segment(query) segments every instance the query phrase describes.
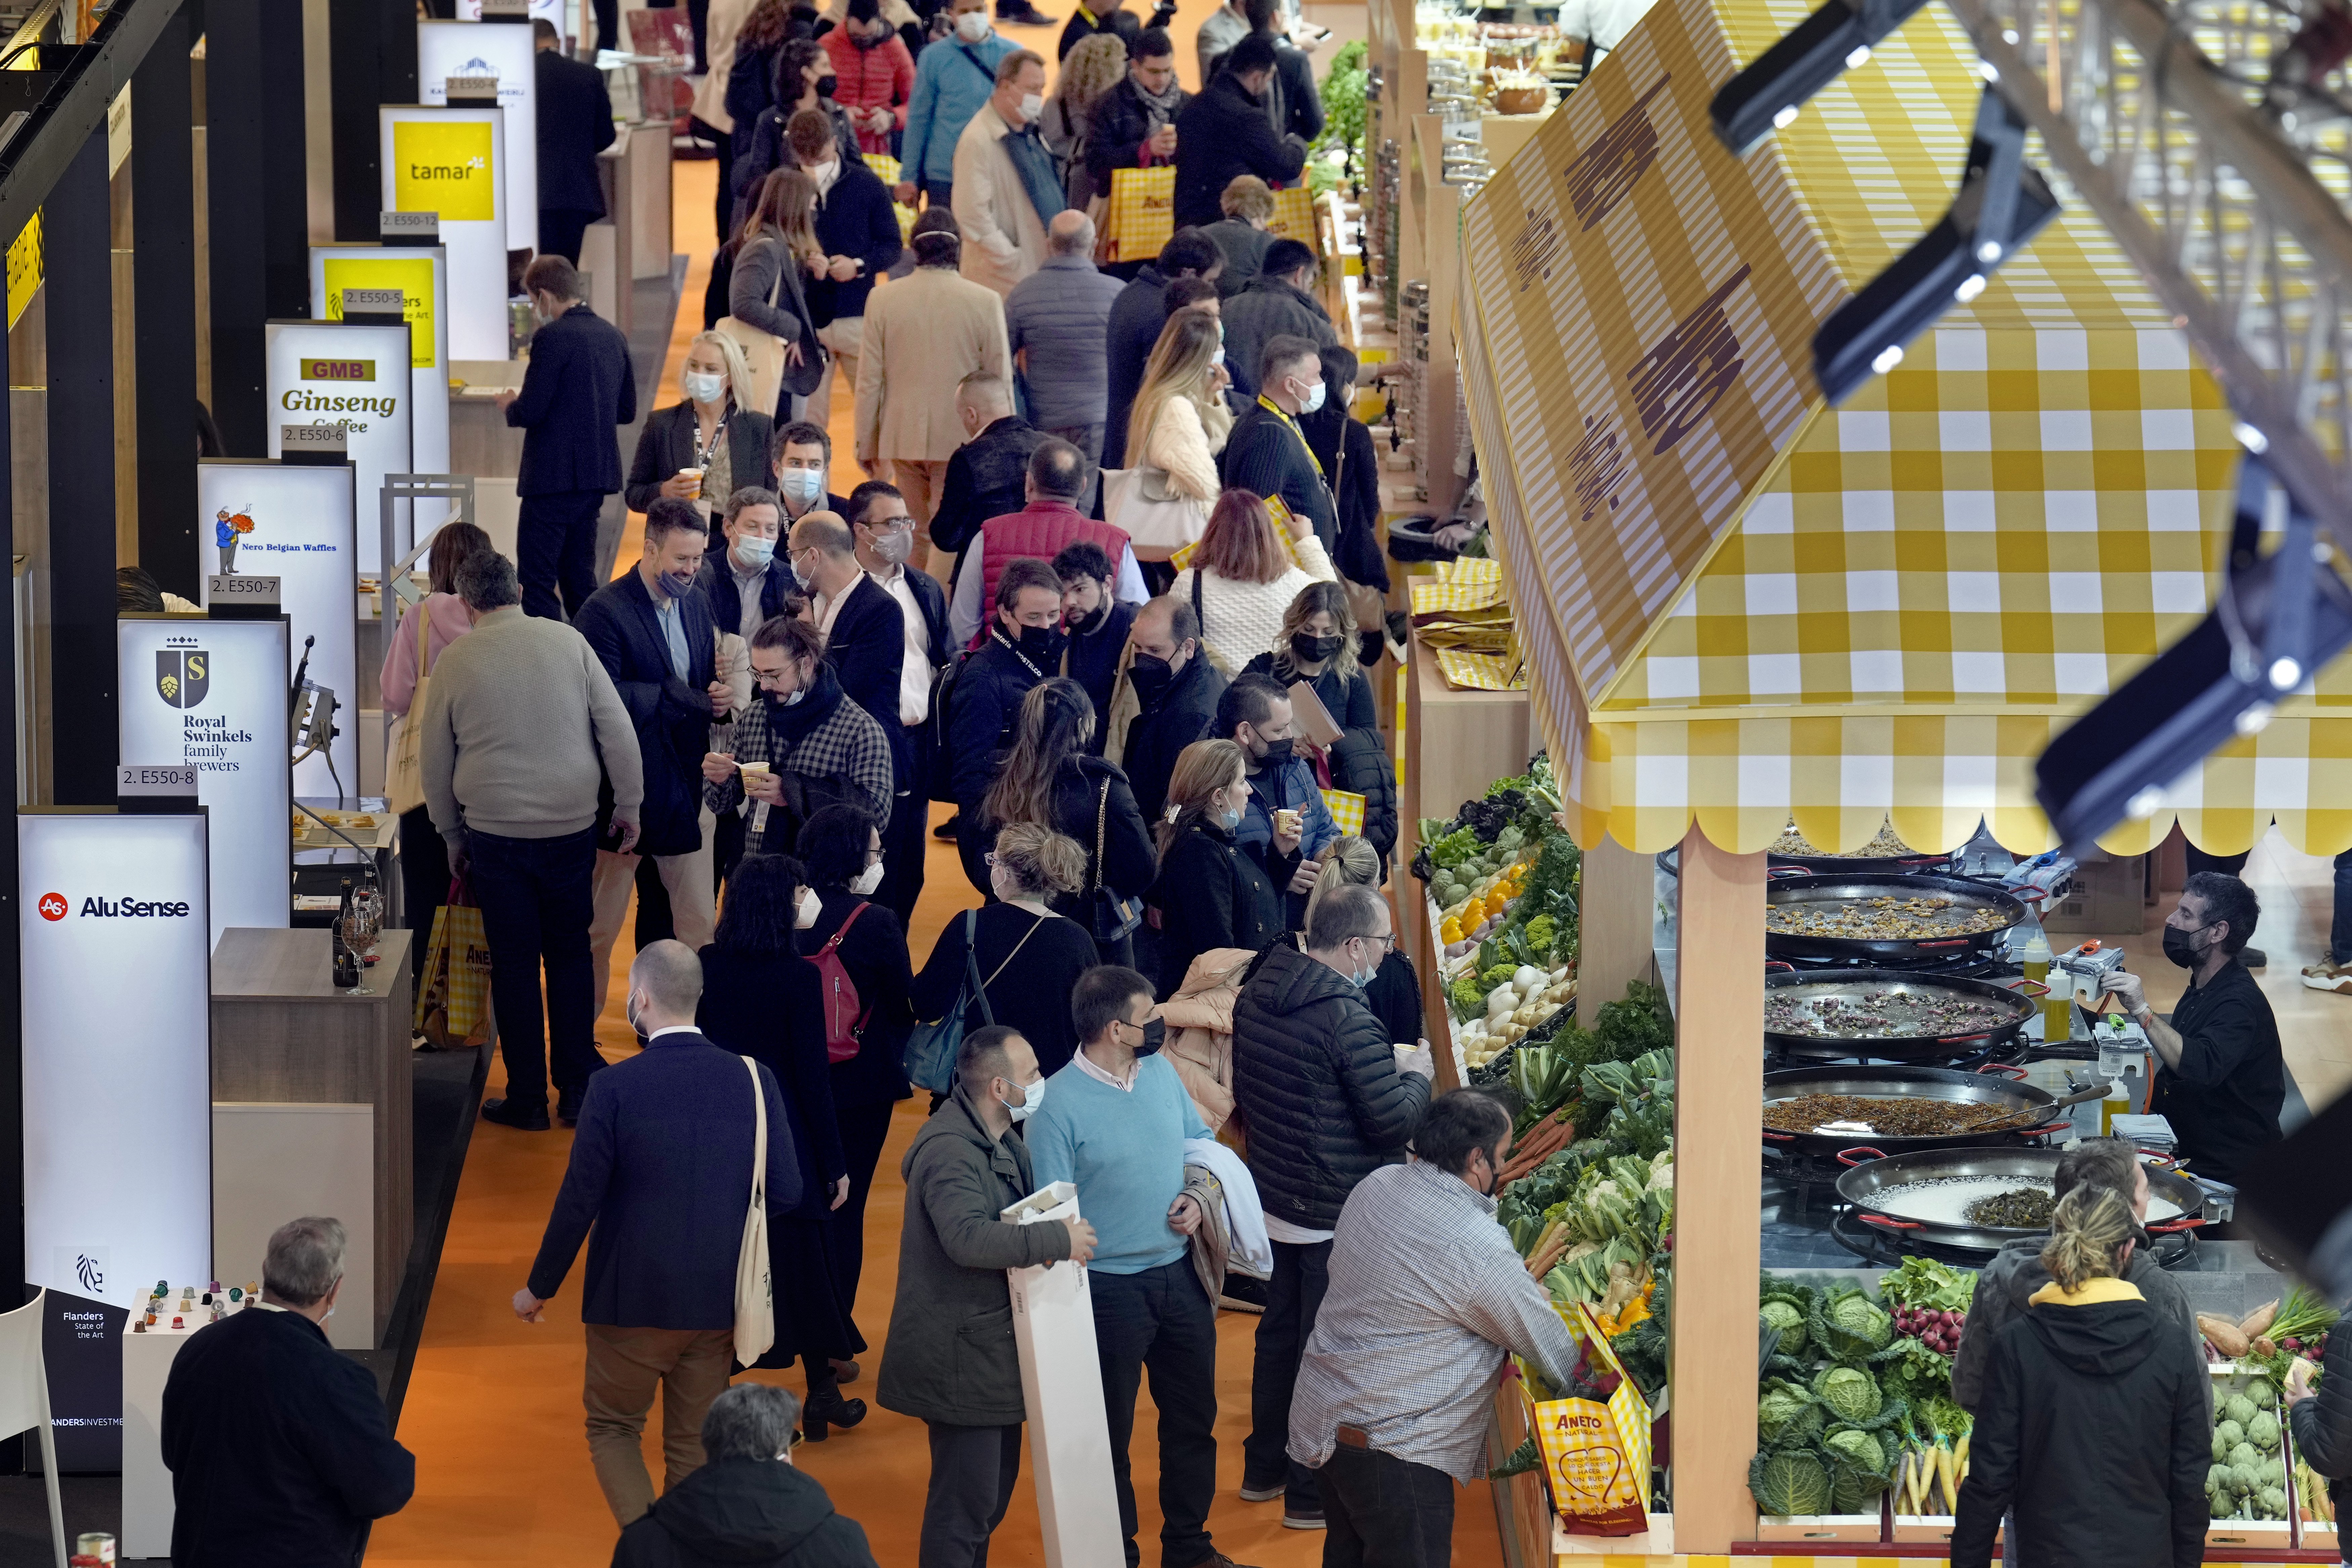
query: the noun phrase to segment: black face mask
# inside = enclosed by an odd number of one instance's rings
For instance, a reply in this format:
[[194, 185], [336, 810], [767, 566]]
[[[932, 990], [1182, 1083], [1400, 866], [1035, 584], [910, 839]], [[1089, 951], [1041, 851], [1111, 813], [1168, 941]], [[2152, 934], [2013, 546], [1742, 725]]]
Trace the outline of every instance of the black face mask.
[[1023, 626], [1018, 630], [1016, 643], [1019, 651], [1032, 661], [1040, 665], [1058, 660], [1066, 639], [1065, 634], [1056, 627]]
[[837, 76], [829, 74], [819, 78], [815, 85], [818, 95], [821, 99], [830, 99], [834, 96], [838, 85]]
[[1089, 636], [1100, 630], [1110, 617], [1111, 601], [1107, 595], [1095, 610], [1082, 618], [1069, 623], [1067, 629], [1070, 635]]
[[1164, 1019], [1153, 1017], [1141, 1026], [1141, 1039], [1135, 1048], [1135, 1053], [1139, 1058], [1153, 1055], [1160, 1051], [1164, 1040], [1165, 1027]]
[[1286, 737], [1277, 741], [1262, 742], [1264, 750], [1254, 754], [1254, 759], [1261, 769], [1270, 769], [1279, 767], [1292, 759], [1294, 752], [1294, 738]]
[[2193, 945], [2190, 939], [2195, 933], [2210, 929], [2213, 921], [2190, 931], [2167, 926], [2163, 930], [2161, 937], [2162, 950], [2168, 960], [2183, 968], [2193, 968], [2211, 951], [2210, 946], [2202, 948]]
[[1341, 638], [1336, 636], [1313, 637], [1300, 632], [1290, 638], [1291, 649], [1300, 662], [1319, 664], [1328, 661], [1339, 651]]
[[851, 36], [854, 46], [860, 50], [869, 50], [878, 46], [883, 40], [883, 37], [887, 35], [871, 37], [852, 33]]
[[1176, 672], [1168, 661], [1152, 655], [1139, 653], [1132, 658], [1129, 668], [1129, 679], [1141, 702], [1147, 707], [1156, 704], [1171, 687]]

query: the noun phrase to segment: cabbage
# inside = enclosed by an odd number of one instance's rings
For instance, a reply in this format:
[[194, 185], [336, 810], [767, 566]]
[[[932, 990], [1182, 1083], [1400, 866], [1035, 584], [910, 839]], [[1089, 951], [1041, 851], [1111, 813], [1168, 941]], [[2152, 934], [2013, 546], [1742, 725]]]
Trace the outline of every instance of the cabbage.
[[2255, 1448], [2265, 1453], [2276, 1451], [2280, 1445], [2280, 1424], [2277, 1416], [2272, 1410], [2264, 1409], [2257, 1412], [2252, 1421], [2247, 1424], [2245, 1430], [2247, 1439]]
[[1828, 1471], [1818, 1458], [1808, 1451], [1797, 1450], [1759, 1453], [1751, 1463], [1748, 1483], [1751, 1494], [1763, 1513], [1777, 1515], [1816, 1515], [1830, 1511], [1831, 1486]]
[[2224, 1419], [2215, 1426], [2214, 1436], [2219, 1452], [2216, 1457], [2224, 1459], [2231, 1451], [2247, 1440], [2247, 1431], [2237, 1420]]
[[1823, 1447], [1838, 1457], [1864, 1470], [1875, 1474], [1883, 1471], [1885, 1462], [1884, 1447], [1872, 1433], [1851, 1427], [1840, 1427], [1830, 1432], [1823, 1439]]
[[1759, 1311], [1766, 1324], [1780, 1331], [1777, 1353], [1794, 1356], [1802, 1350], [1806, 1339], [1804, 1315], [1796, 1305], [1782, 1300], [1765, 1300]]
[[1878, 1385], [1867, 1373], [1850, 1366], [1833, 1365], [1824, 1370], [1815, 1381], [1813, 1391], [1836, 1416], [1847, 1422], [1867, 1422], [1879, 1414], [1884, 1399]]
[[2242, 1428], [2251, 1423], [2257, 1408], [2252, 1400], [2242, 1393], [2232, 1393], [2224, 1405], [2224, 1413], [2228, 1420], [2234, 1422]]
[[2257, 1379], [2252, 1383], [2248, 1392], [2253, 1405], [2260, 1410], [2271, 1410], [2276, 1406], [2276, 1394], [2268, 1382], [2263, 1379]]
[[1822, 1298], [1816, 1305], [1818, 1317], [1812, 1326], [1818, 1333], [1821, 1348], [1840, 1360], [1860, 1360], [1889, 1345], [1893, 1337], [1893, 1320], [1887, 1312], [1872, 1302], [1859, 1289], [1837, 1288]]
[[1818, 1406], [1812, 1396], [1801, 1387], [1777, 1377], [1767, 1381], [1759, 1398], [1759, 1437], [1768, 1447], [1779, 1447], [1805, 1440], [1815, 1425]]

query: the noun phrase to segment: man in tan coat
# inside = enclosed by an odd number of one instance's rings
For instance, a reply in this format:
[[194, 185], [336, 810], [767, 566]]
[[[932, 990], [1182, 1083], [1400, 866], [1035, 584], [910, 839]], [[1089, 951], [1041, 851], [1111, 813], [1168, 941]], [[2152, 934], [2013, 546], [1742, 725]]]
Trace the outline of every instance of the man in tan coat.
[[1006, 296], [1018, 282], [1038, 270], [1046, 255], [1045, 224], [1066, 206], [1061, 181], [1036, 127], [1044, 107], [1045, 67], [1040, 56], [1018, 49], [998, 62], [994, 92], [966, 125], [954, 150], [952, 207], [964, 238], [962, 276]]
[[856, 456], [869, 475], [883, 472], [900, 491], [922, 539], [940, 497], [949, 459], [966, 437], [955, 403], [959, 384], [976, 370], [1010, 381], [1012, 374], [1003, 305], [999, 293], [957, 274], [961, 248], [953, 215], [933, 207], [916, 221], [911, 240], [916, 264], [909, 275], [876, 289], [867, 301], [856, 398]]

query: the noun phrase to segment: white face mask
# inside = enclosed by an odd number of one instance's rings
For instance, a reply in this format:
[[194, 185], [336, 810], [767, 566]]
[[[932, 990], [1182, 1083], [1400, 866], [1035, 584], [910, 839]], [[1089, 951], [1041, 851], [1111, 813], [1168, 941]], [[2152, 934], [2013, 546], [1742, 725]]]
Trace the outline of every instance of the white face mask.
[[688, 371], [682, 374], [681, 381], [684, 391], [690, 399], [700, 404], [716, 404], [724, 395], [726, 381], [722, 374]]
[[740, 562], [748, 568], [764, 569], [772, 563], [776, 546], [776, 541], [755, 535], [745, 535], [735, 541], [735, 552]]
[[794, 501], [804, 507], [814, 504], [824, 494], [824, 476], [822, 469], [785, 468], [778, 474], [779, 489], [787, 500]]
[[1213, 366], [1223, 366], [1226, 362], [1226, 352], [1222, 342], [1213, 353], [1212, 361]]
[[1020, 110], [1024, 122], [1034, 123], [1042, 115], [1045, 100], [1042, 93], [1025, 93], [1021, 100]]
[[795, 929], [804, 929], [813, 928], [821, 913], [822, 908], [821, 901], [812, 889], [803, 889], [796, 908]]
[[848, 884], [849, 890], [859, 897], [870, 897], [880, 885], [884, 872], [884, 864], [877, 861]]
[[959, 14], [955, 19], [955, 32], [965, 42], [977, 43], [986, 38], [990, 32], [990, 23], [983, 10]]
[[1300, 412], [1304, 414], [1311, 414], [1319, 410], [1324, 405], [1326, 395], [1326, 384], [1318, 382], [1306, 395], [1301, 404]]
[[1015, 1086], [1023, 1089], [1024, 1101], [1018, 1105], [1006, 1104], [998, 1097], [999, 1103], [1008, 1113], [1012, 1121], [1017, 1123], [1027, 1120], [1041, 1105], [1045, 1094], [1046, 1081], [1042, 1075], [1037, 1080], [1025, 1086]]

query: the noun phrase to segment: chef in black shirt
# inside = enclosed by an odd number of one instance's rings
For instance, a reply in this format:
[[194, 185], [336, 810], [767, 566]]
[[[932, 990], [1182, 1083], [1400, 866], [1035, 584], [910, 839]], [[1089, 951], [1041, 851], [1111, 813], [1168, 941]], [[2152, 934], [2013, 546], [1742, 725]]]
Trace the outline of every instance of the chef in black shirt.
[[2138, 977], [2114, 970], [2102, 976], [2103, 989], [2120, 994], [2149, 1038], [2160, 1060], [2150, 1098], [2150, 1110], [2167, 1117], [2195, 1174], [2237, 1185], [2257, 1150], [2281, 1138], [2278, 1121], [2284, 1096], [2284, 1072], [2279, 1035], [2272, 1009], [2251, 973], [2234, 960], [2254, 933], [2261, 909], [2252, 891], [2240, 879], [2215, 871], [2190, 875], [2161, 933], [2166, 957], [2191, 972], [2190, 984], [2166, 1024], [2147, 1007]]

